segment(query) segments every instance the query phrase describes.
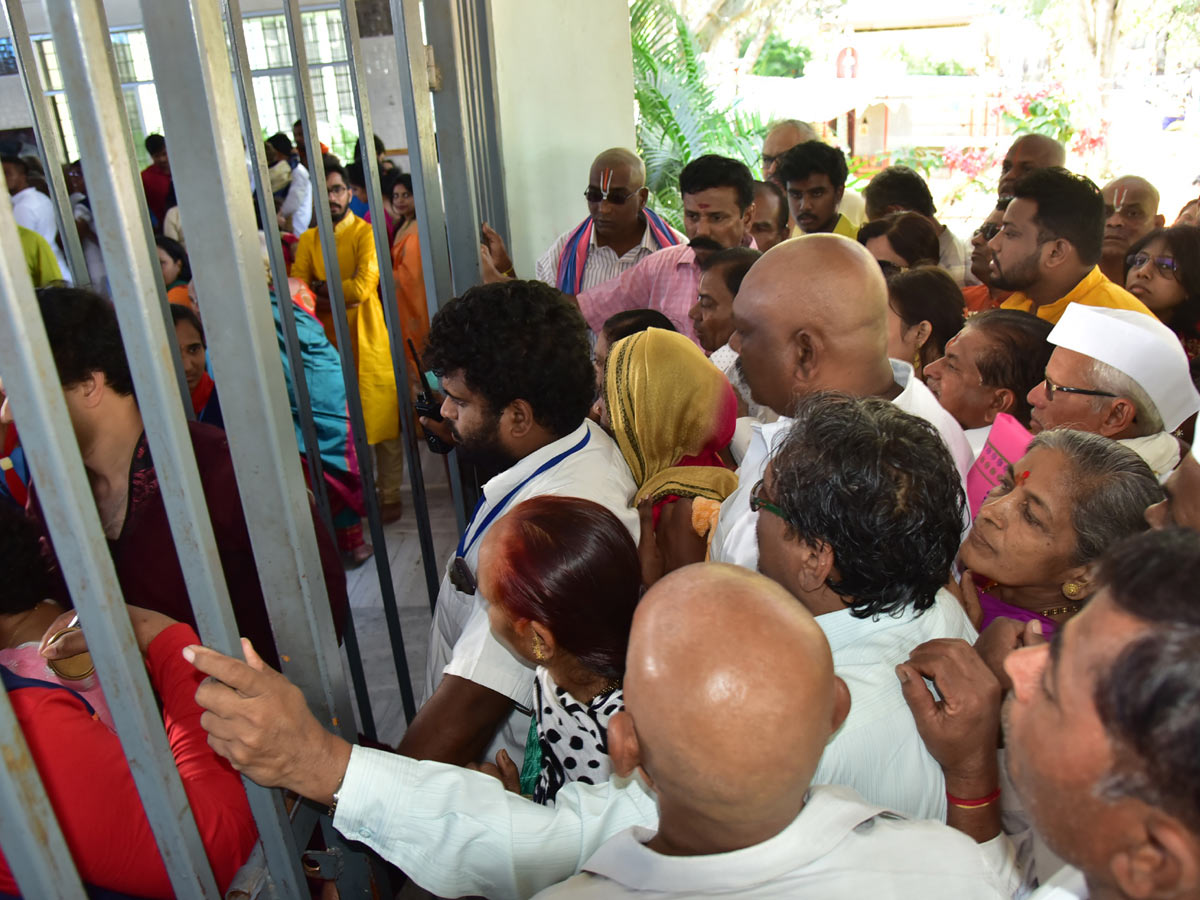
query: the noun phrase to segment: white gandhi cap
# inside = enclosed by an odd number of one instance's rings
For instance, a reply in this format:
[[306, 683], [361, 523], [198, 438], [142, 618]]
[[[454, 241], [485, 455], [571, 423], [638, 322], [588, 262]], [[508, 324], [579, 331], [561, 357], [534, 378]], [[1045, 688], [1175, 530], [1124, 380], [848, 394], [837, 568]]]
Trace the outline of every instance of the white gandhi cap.
[[1140, 386], [1154, 403], [1167, 431], [1174, 431], [1189, 417], [1200, 410], [1200, 398], [1191, 379], [1187, 357], [1179, 338], [1155, 317], [1131, 310], [1104, 308], [1071, 303], [1047, 338], [1051, 344], [1086, 355], [1109, 365], [1128, 376]]

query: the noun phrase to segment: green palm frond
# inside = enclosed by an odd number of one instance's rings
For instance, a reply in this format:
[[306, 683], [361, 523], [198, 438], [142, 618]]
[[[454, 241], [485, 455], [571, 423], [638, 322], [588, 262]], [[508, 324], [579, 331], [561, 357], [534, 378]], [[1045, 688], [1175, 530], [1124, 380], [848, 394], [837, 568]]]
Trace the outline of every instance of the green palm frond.
[[765, 128], [760, 118], [718, 106], [696, 41], [685, 20], [667, 0], [630, 0], [632, 54], [638, 119], [636, 132], [639, 152], [645, 161], [652, 208], [682, 231], [682, 206], [678, 191], [678, 174], [689, 161], [706, 153], [718, 153], [743, 160], [753, 169], [757, 163], [759, 145]]

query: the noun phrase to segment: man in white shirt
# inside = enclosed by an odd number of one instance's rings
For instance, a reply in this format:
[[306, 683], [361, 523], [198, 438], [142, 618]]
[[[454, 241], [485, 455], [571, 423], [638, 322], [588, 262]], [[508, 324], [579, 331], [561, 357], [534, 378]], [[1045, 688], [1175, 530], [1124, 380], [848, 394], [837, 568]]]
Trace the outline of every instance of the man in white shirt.
[[[848, 785], [873, 804], [918, 817], [943, 818], [946, 806], [942, 772], [924, 750], [893, 670], [918, 644], [935, 638], [975, 638], [975, 633], [956, 601], [939, 589], [958, 547], [962, 495], [954, 466], [934, 429], [883, 401], [825, 394], [810, 398], [802, 407], [793, 438], [781, 451], [779, 492], [760, 497], [764, 572], [782, 583], [815, 617], [832, 651], [834, 670], [847, 683], [852, 701], [850, 712], [826, 746], [811, 782]], [[572, 874], [603, 841], [630, 824], [653, 827], [658, 814], [653, 797], [640, 781], [618, 778], [598, 786], [567, 785], [552, 809], [531, 804], [464, 770], [445, 769], [349, 745], [325, 733], [302, 707], [283, 711], [261, 687], [244, 687], [243, 694], [260, 696], [273, 747], [286, 746], [306, 760], [293, 771], [335, 773], [328, 781], [300, 782], [299, 791], [332, 792], [345, 772], [337, 825], [350, 837], [370, 843], [423, 886], [441, 895], [527, 896]], [[261, 766], [261, 757], [239, 736], [235, 760], [253, 777], [295, 786], [289, 773]], [[777, 499], [812, 542], [801, 541], [769, 508]], [[850, 516], [817, 521], [815, 507], [836, 511], [844, 505]], [[301, 734], [278, 736], [294, 711]], [[810, 443], [827, 448], [819, 460], [811, 458]], [[751, 659], [776, 659], [755, 645]], [[809, 570], [814, 544], [819, 561], [816, 576]], [[266, 679], [295, 697], [282, 678]], [[245, 700], [232, 698], [240, 722]], [[233, 738], [220, 724], [213, 733]]]
[[939, 897], [1002, 897], [977, 845], [935, 823], [907, 821], [868, 804], [848, 788], [810, 787], [826, 744], [844, 721], [850, 699], [834, 668], [828, 645], [812, 616], [783, 589], [754, 574], [731, 566], [693, 565], [670, 574], [650, 589], [634, 616], [625, 680], [626, 709], [613, 717], [607, 734], [616, 772], [641, 774], [652, 785], [660, 812], [656, 829], [634, 827], [611, 838], [590, 857], [579, 875], [538, 895], [547, 898], [634, 897], [646, 892], [662, 897], [690, 897], [699, 894], [748, 898], [811, 896], [850, 898], [877, 895]]
[[28, 177], [28, 165], [20, 157], [5, 155], [2, 162], [7, 188], [12, 200], [13, 214], [17, 224], [40, 234], [52, 248], [64, 281], [69, 284], [73, 283], [72, 274], [62, 250], [58, 244], [58, 226], [54, 203], [48, 196], [29, 184]]
[[1045, 368], [1054, 347], [1046, 341], [1052, 327], [1048, 322], [1023, 311], [991, 309], [969, 318], [960, 332], [946, 343], [944, 356], [924, 366], [927, 387], [963, 428], [974, 456], [982, 452], [996, 415], [1007, 412], [1028, 429], [1031, 410], [1027, 397], [1031, 389], [1043, 380]]
[[775, 414], [752, 400], [737, 363], [738, 355], [728, 344], [733, 332], [733, 300], [747, 272], [762, 254], [745, 246], [722, 250], [707, 257], [701, 265], [701, 274], [696, 301], [688, 313], [695, 334], [710, 360], [728, 379], [739, 396], [739, 414], [774, 422]]
[[[646, 206], [649, 191], [645, 186], [645, 168], [641, 158], [625, 148], [612, 148], [601, 153], [592, 163], [585, 195], [590, 216], [582, 223], [559, 236], [536, 262], [536, 278], [569, 294], [576, 294], [599, 285], [619, 275], [659, 249], [686, 242], [686, 238], [677, 232]], [[504, 266], [503, 258], [497, 264]]]
[[976, 634], [959, 603], [943, 588], [960, 544], [964, 496], [953, 461], [934, 428], [879, 397], [853, 399], [841, 394], [819, 393], [800, 400], [792, 425], [772, 457], [761, 482], [751, 487], [751, 508], [758, 511], [759, 571], [786, 587], [814, 616], [832, 648], [835, 672], [848, 684], [852, 702], [849, 716], [833, 736], [817, 768], [814, 784], [847, 784], [874, 803], [916, 818], [945, 819], [945, 784], [940, 767], [924, 747], [893, 671], [917, 645], [939, 638], [975, 639]]
[[1032, 408], [1031, 429], [1035, 434], [1047, 428], [1064, 427], [1098, 434], [1118, 441], [1138, 453], [1162, 481], [1180, 462], [1182, 446], [1172, 433], [1200, 409], [1200, 398], [1191, 378], [1188, 358], [1177, 336], [1155, 317], [1128, 310], [1094, 307], [1072, 302], [1047, 338], [1055, 348], [1045, 368], [1044, 379], [1027, 394]]
[[[457, 444], [460, 454], [497, 473], [483, 485], [483, 497], [446, 568], [431, 629], [423, 705], [397, 749], [407, 755], [464, 764], [494, 757], [503, 748], [514, 761], [522, 760], [533, 693], [533, 672], [490, 634], [485, 600], [474, 591], [480, 541], [490, 525], [507, 510], [535, 495], [558, 494], [594, 500], [614, 512], [638, 539], [638, 513], [630, 506], [636, 487], [619, 450], [603, 430], [585, 418], [593, 400], [594, 384], [586, 327], [576, 308], [557, 291], [538, 282], [509, 281], [474, 288], [444, 306], [433, 319], [422, 362], [441, 376], [444, 394], [442, 434]], [[422, 418], [424, 427], [439, 428], [439, 424]]]
[[280, 229], [299, 235], [308, 229], [311, 223], [313, 211], [313, 197], [311, 176], [286, 134], [280, 132], [268, 138], [267, 142], [281, 162], [285, 160], [290, 167], [290, 177], [286, 193], [277, 212], [277, 218]]
[[765, 254], [748, 272], [733, 303], [735, 333], [730, 344], [740, 355], [742, 373], [754, 399], [782, 416], [771, 425], [754, 425], [749, 447], [740, 465], [738, 489], [723, 502], [711, 547], [711, 559], [756, 568], [755, 514], [749, 507], [749, 491], [762, 475], [769, 455], [790, 425], [789, 416], [799, 398], [821, 390], [835, 390], [855, 396], [882, 396], [908, 412], [930, 422], [940, 433], [963, 480], [974, 458], [961, 427], [914, 374], [910, 364], [887, 358], [887, 289], [877, 262], [863, 246], [839, 235], [815, 234], [784, 242]]
[[[1200, 611], [1193, 596], [1200, 573], [1200, 533], [1180, 528], [1136, 535], [1108, 552], [1097, 570], [1099, 593], [1047, 644], [1043, 642], [1009, 652], [1002, 665], [1013, 686], [1004, 711], [1006, 762], [1013, 787], [1041, 839], [1068, 864], [1031, 895], [1040, 900], [1153, 897], [1195, 898], [1200, 895], [1200, 674]], [[996, 803], [995, 737], [999, 727], [999, 684], [970, 648], [954, 645], [923, 648], [911, 665], [900, 667], [912, 708], [931, 751], [943, 762], [948, 782], [975, 771], [975, 782], [966, 781], [965, 796], [990, 801], [951, 809], [951, 823], [977, 839], [998, 862], [1005, 850]], [[935, 678], [943, 701], [935, 704], [920, 676]]]

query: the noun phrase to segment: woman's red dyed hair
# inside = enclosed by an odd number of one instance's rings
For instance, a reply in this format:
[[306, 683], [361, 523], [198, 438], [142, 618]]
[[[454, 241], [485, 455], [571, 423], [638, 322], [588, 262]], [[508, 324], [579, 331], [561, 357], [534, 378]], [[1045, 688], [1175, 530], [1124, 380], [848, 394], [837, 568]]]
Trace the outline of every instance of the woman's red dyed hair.
[[633, 614], [640, 596], [641, 574], [637, 548], [628, 530], [612, 512], [594, 502], [572, 497], [542, 496], [522, 502], [496, 523], [498, 551], [492, 576], [494, 596], [487, 597], [514, 618], [535, 621], [546, 627], [559, 645], [579, 659], [585, 668], [608, 677], [621, 677], [624, 673], [626, 652]]

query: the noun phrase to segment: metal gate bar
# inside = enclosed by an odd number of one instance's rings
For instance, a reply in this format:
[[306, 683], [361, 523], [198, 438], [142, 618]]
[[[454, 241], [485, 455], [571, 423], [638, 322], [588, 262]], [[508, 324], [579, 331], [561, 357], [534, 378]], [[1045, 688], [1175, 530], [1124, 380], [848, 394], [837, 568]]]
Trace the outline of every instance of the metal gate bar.
[[[0, 808], [7, 812], [0, 817], [0, 845], [22, 896], [52, 900], [86, 900], [82, 884], [6, 691], [0, 690], [0, 759], [4, 763], [0, 775]], [[9, 814], [21, 810], [21, 816]]]
[[51, 196], [54, 201], [59, 227], [59, 233], [65, 252], [73, 282], [77, 285], [87, 285], [90, 279], [65, 180], [59, 141], [42, 84], [40, 71], [27, 25], [21, 0], [8, 0], [2, 4], [19, 67], [22, 73], [38, 148]]
[[[341, 357], [353, 436], [360, 463], [369, 529], [376, 551], [374, 555], [386, 617], [389, 606], [395, 607], [394, 588], [375, 488], [374, 457], [368, 443], [358, 383], [357, 370], [351, 344], [340, 269], [326, 187], [326, 178], [318, 134], [298, 0], [285, 0], [285, 17], [289, 47], [297, 71], [297, 93], [301, 103], [300, 116], [307, 151], [308, 167], [313, 183], [316, 219], [339, 353]], [[406, 721], [411, 721], [415, 713], [415, 702], [402, 637], [392, 630], [393, 622], [389, 621], [389, 635]]]
[[[399, 319], [395, 281], [391, 261], [391, 242], [387, 230], [385, 214], [371, 216], [377, 257], [380, 261], [380, 285], [385, 322], [387, 327], [401, 420], [401, 430], [417, 522], [423, 569], [431, 611], [435, 606], [441, 581], [429, 520], [428, 502], [416, 434], [417, 425], [412, 404], [405, 339]], [[374, 151], [373, 128], [368, 95], [365, 88], [361, 62], [361, 49], [355, 0], [340, 0], [345, 42], [349, 51], [351, 86], [355, 95], [363, 169], [369, 208], [380, 212], [384, 210], [377, 158]], [[390, 634], [400, 635], [400, 624], [394, 597], [385, 592], [384, 607]]]
[[[297, 334], [281, 241], [266, 169], [265, 151], [259, 138], [261, 132], [244, 34], [239, 0], [223, 0], [224, 13], [231, 47], [236, 89], [247, 152], [252, 154], [255, 194], [261, 224], [266, 235], [267, 250], [299, 416], [311, 486], [323, 523], [331, 536], [336, 536], [313, 418], [310, 396]], [[367, 740], [377, 741], [376, 725], [370, 703], [352, 608], [348, 606], [343, 638], [362, 731]]]
[[83, 464], [31, 282], [25, 265], [6, 192], [0, 206], [0, 310], [7, 327], [0, 329], [0, 368], [35, 484], [44, 486], [39, 493], [43, 514], [92, 655], [130, 767], [175, 892], [181, 898], [217, 898], [216, 885], [169, 746], [148, 677], [124, 604]]

